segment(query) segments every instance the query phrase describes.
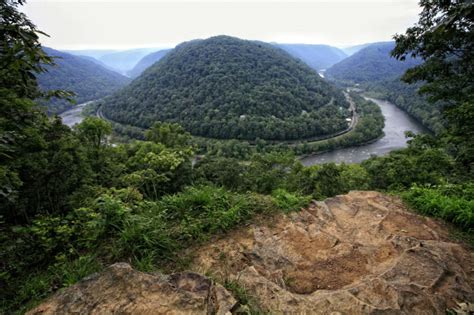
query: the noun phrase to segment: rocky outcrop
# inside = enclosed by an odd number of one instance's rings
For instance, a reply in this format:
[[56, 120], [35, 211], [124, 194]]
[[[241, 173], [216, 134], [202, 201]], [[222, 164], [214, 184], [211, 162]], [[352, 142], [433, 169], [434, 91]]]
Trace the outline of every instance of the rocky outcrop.
[[221, 286], [217, 284], [213, 284], [211, 280], [201, 275], [189, 272], [172, 274], [168, 276], [138, 272], [132, 269], [129, 264], [119, 263], [111, 266], [101, 273], [93, 275], [84, 279], [78, 283], [53, 296], [41, 305], [26, 314], [176, 314], [229, 314], [230, 309], [236, 304], [236, 300]]
[[446, 309], [457, 307], [457, 302], [474, 302], [474, 253], [448, 240], [448, 230], [435, 221], [407, 212], [400, 199], [375, 192], [353, 192], [321, 202], [315, 202], [308, 208], [287, 216], [280, 216], [270, 222], [258, 223], [234, 232], [224, 238], [196, 250], [197, 255], [193, 269], [199, 272], [209, 272], [222, 280], [236, 281], [255, 299], [263, 310], [271, 313], [340, 314], [445, 314]]
[[[243, 227], [212, 243], [192, 249], [195, 257], [192, 269], [202, 274], [212, 274], [213, 278], [233, 285], [242, 296], [242, 291], [264, 311], [273, 314], [445, 314], [447, 308], [468, 314], [474, 302], [474, 252], [449, 240], [447, 229], [435, 221], [409, 212], [398, 198], [374, 192], [355, 191], [320, 202], [314, 202], [307, 208], [295, 213], [257, 220], [251, 225]], [[221, 286], [200, 274], [191, 272], [179, 273], [168, 276], [138, 272], [126, 264], [115, 264], [99, 274], [95, 274], [53, 296], [28, 314], [226, 314], [232, 311], [249, 312], [249, 305], [236, 305], [234, 297]]]

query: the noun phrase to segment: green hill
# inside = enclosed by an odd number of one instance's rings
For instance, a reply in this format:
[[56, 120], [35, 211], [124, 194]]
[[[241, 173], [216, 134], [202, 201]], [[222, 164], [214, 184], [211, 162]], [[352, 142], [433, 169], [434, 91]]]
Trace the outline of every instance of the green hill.
[[[42, 48], [49, 56], [59, 57], [55, 59], [56, 66], [48, 67], [48, 72], [44, 73], [38, 75], [38, 79], [39, 85], [42, 90], [52, 90], [61, 89], [75, 92], [77, 104], [101, 98], [114, 92], [129, 82], [129, 79], [113, 71], [107, 69], [101, 66], [97, 63], [82, 57], [76, 56], [48, 48]], [[72, 105], [64, 100], [53, 99], [46, 103], [49, 112], [61, 112]]]
[[313, 137], [337, 132], [347, 127], [348, 105], [342, 92], [329, 83], [319, 77], [317, 73], [302, 62], [293, 58], [282, 50], [264, 42], [248, 41], [226, 36], [218, 36], [203, 40], [197, 40], [181, 44], [137, 78], [131, 84], [104, 100], [102, 110], [105, 116], [115, 121], [141, 127], [149, 127], [156, 121], [177, 122], [194, 135], [217, 138], [289, 140]]
[[316, 70], [321, 70], [326, 69], [346, 58], [347, 56], [343, 51], [338, 48], [326, 45], [297, 44], [276, 44], [276, 46], [284, 50], [293, 56], [302, 60], [312, 68]]

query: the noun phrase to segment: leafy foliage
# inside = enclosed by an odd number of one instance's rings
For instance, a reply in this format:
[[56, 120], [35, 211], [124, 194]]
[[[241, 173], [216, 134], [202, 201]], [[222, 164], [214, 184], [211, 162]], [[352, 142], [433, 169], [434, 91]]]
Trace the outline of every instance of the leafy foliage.
[[[118, 145], [109, 145], [109, 137], [112, 127], [109, 123], [90, 117], [73, 129], [63, 125], [58, 117], [48, 118], [33, 100], [41, 95], [34, 75], [43, 70], [42, 64], [52, 62], [41, 49], [35, 27], [16, 8], [22, 1], [0, 1], [2, 12], [8, 19], [0, 19], [4, 54], [0, 54], [0, 64], [7, 67], [0, 80], [0, 313], [22, 313], [50, 294], [113, 262], [130, 261], [135, 267], [148, 271], [169, 267], [177, 268], [186, 264], [183, 250], [249, 222], [254, 218], [276, 212], [297, 210], [312, 198], [325, 198], [354, 189], [406, 190], [416, 184], [404, 197], [423, 213], [435, 215], [455, 223], [470, 232], [473, 226], [473, 187], [471, 174], [461, 167], [465, 161], [452, 154], [451, 147], [429, 136], [418, 136], [411, 140], [408, 149], [394, 152], [385, 157], [373, 158], [359, 165], [327, 164], [304, 167], [282, 146], [268, 152], [263, 140], [255, 141], [256, 152], [247, 145], [237, 145], [233, 142], [210, 152], [192, 168], [193, 149], [189, 144], [190, 136], [181, 126], [171, 123], [156, 123], [145, 134], [144, 140]], [[383, 121], [375, 104], [357, 99], [361, 122], [354, 131], [327, 141], [318, 148], [328, 149], [338, 144], [360, 143], [381, 132]], [[253, 304], [245, 290], [234, 283], [228, 283], [244, 304]], [[465, 102], [455, 108], [470, 114]], [[230, 156], [252, 156], [244, 162]], [[282, 53], [263, 49], [271, 56]], [[183, 45], [190, 49], [200, 42]], [[155, 66], [159, 68], [164, 64], [164, 59]], [[218, 38], [217, 42], [235, 39]]]
[[474, 3], [470, 1], [447, 1], [435, 2], [424, 0], [419, 2], [423, 9], [418, 23], [407, 29], [406, 33], [395, 36], [396, 44], [393, 55], [402, 60], [410, 56], [421, 57], [425, 62], [409, 70], [403, 75], [403, 80], [410, 83], [423, 81], [420, 91], [429, 95], [431, 101], [442, 101], [445, 105], [443, 114], [446, 119], [448, 132], [445, 138], [452, 152], [462, 163], [467, 172], [473, 172], [474, 158], [474, 21]]
[[346, 127], [345, 118], [349, 117], [348, 104], [340, 91], [320, 78], [315, 72], [301, 62], [294, 59], [281, 50], [265, 43], [246, 41], [224, 36], [219, 36], [205, 40], [188, 42], [180, 45], [145, 72], [128, 86], [104, 101], [102, 112], [109, 118], [120, 123], [147, 128], [157, 121], [179, 123], [188, 131], [194, 135], [217, 138], [257, 139], [255, 138], [280, 140], [306, 138], [333, 133]]
[[457, 225], [471, 233], [474, 232], [474, 184], [471, 182], [460, 185], [448, 184], [444, 184], [437, 186], [413, 186], [401, 196], [415, 209], [422, 214], [438, 217]]

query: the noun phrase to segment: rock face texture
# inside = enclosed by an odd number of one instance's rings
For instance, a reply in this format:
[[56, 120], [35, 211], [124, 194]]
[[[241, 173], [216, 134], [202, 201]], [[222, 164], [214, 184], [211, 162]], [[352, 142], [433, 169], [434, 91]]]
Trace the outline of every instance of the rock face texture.
[[[447, 309], [471, 308], [474, 301], [474, 252], [449, 240], [446, 228], [431, 219], [418, 216], [407, 211], [399, 199], [375, 192], [354, 191], [322, 202], [314, 202], [307, 208], [287, 216], [280, 215], [270, 219], [256, 221], [251, 226], [243, 227], [212, 243], [192, 249], [195, 257], [192, 269], [201, 273], [209, 273], [222, 282], [238, 283], [263, 311], [272, 314], [445, 314]], [[220, 285], [197, 273], [189, 272], [179, 273], [168, 276], [138, 272], [126, 264], [114, 264], [101, 273], [86, 278], [70, 288], [56, 294], [27, 314], [227, 314], [240, 308], [233, 296]]]
[[448, 231], [435, 221], [407, 212], [400, 199], [375, 192], [354, 192], [328, 199], [324, 202], [315, 202], [308, 208], [287, 216], [276, 217], [272, 222], [259, 223], [232, 233], [224, 238], [196, 250], [197, 255], [193, 269], [199, 272], [209, 272], [219, 279], [236, 281], [254, 298], [262, 309], [273, 314], [289, 313], [318, 314], [445, 314], [446, 309], [457, 307], [457, 302], [474, 302], [474, 253], [447, 239]]
[[236, 304], [236, 300], [221, 286], [213, 284], [210, 279], [195, 273], [187, 272], [174, 274], [167, 276], [139, 272], [132, 269], [129, 264], [119, 263], [111, 266], [101, 273], [93, 275], [84, 279], [75, 285], [53, 296], [48, 300], [26, 314], [228, 314], [231, 308]]

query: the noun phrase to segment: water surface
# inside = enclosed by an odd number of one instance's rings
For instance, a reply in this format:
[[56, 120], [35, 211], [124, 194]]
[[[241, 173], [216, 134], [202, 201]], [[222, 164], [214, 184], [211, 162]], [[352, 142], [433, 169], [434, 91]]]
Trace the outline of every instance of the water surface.
[[402, 110], [390, 102], [371, 98], [366, 98], [378, 104], [385, 118], [385, 126], [383, 130], [385, 135], [380, 139], [373, 143], [363, 146], [340, 149], [325, 153], [309, 156], [302, 159], [301, 162], [307, 166], [318, 164], [331, 162], [340, 163], [358, 163], [371, 157], [371, 155], [383, 155], [397, 149], [403, 148], [407, 146], [407, 140], [404, 133], [406, 131], [411, 131], [416, 134], [426, 132], [428, 132], [428, 130]]
[[70, 127], [80, 123], [84, 118], [81, 113], [82, 113], [83, 108], [90, 102], [86, 102], [75, 106], [72, 108], [60, 114], [60, 117], [62, 117], [63, 124], [64, 124]]

